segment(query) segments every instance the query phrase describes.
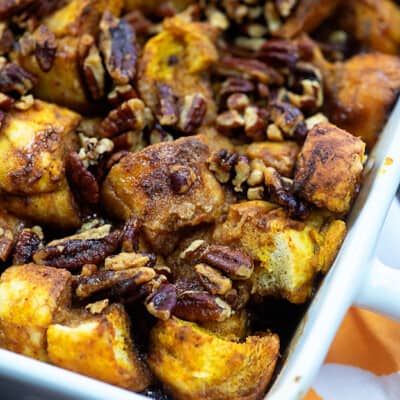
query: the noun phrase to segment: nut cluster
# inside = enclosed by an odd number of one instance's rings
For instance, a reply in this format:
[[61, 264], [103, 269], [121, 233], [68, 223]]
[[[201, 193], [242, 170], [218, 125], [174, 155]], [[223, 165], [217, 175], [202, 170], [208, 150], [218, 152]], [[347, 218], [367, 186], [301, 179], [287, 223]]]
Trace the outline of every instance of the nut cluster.
[[[309, 205], [294, 195], [292, 185], [292, 181], [288, 178], [284, 178], [272, 167], [267, 167], [262, 160], [256, 159], [250, 161], [247, 157], [238, 155], [237, 153], [231, 153], [226, 150], [221, 150], [211, 155], [209, 162], [209, 169], [214, 173], [217, 180], [223, 184], [230, 183], [233, 187], [234, 191], [238, 193], [245, 193], [248, 200], [259, 200], [263, 199], [271, 201], [287, 209], [290, 215], [297, 218], [305, 218], [309, 212]], [[315, 121], [310, 121], [311, 125]], [[317, 119], [315, 123], [320, 122]]]

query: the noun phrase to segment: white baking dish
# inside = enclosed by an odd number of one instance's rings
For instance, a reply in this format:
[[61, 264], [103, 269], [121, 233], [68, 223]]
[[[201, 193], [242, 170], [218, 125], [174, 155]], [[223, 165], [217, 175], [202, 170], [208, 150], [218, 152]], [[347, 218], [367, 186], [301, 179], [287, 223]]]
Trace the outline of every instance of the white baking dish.
[[[396, 318], [400, 318], [400, 272], [383, 265], [374, 259], [375, 247], [388, 210], [400, 180], [400, 103], [399, 101], [375, 149], [369, 158], [365, 181], [349, 220], [349, 232], [334, 265], [324, 280], [301, 323], [284, 357], [285, 361], [267, 396], [268, 400], [288, 400], [301, 398], [306, 392], [323, 361], [336, 332], [347, 310], [353, 303]], [[71, 399], [138, 400], [144, 397], [80, 375], [4, 350], [0, 350], [0, 376], [7, 385], [6, 390], [4, 384], [0, 395], [1, 399], [51, 400]]]

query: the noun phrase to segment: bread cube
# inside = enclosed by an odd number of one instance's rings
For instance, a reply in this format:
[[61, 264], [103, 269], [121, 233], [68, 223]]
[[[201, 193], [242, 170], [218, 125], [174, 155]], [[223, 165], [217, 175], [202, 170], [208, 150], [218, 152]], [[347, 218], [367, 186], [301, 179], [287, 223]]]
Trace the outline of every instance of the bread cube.
[[325, 104], [325, 112], [331, 122], [354, 135], [359, 137], [367, 144], [367, 150], [371, 150], [376, 142], [389, 114], [391, 108], [397, 99], [400, 88], [400, 57], [386, 54], [376, 53], [359, 54], [342, 63], [331, 64], [322, 58], [321, 54], [316, 51], [316, 56], [313, 62], [323, 72], [326, 99]]
[[30, 264], [19, 266], [13, 266], [4, 271], [0, 278], [0, 347], [47, 362], [46, 337], [47, 328], [70, 306], [71, 292], [71, 274], [66, 270]]
[[49, 72], [44, 72], [40, 67], [34, 54], [25, 54], [20, 51], [15, 54], [15, 59], [23, 68], [32, 73], [37, 77], [37, 82], [33, 89], [33, 93], [40, 99], [51, 102], [79, 111], [90, 111], [90, 102], [81, 79], [79, 65], [79, 53], [78, 49], [80, 37], [67, 37], [59, 38], [57, 50], [52, 67]]
[[251, 336], [241, 343], [232, 342], [213, 335], [194, 324], [180, 320], [176, 318], [172, 318], [166, 321], [159, 321], [153, 329], [150, 336], [149, 356], [148, 361], [151, 369], [174, 399], [196, 400], [200, 399], [237, 400], [254, 400], [260, 398], [264, 392], [271, 378], [279, 353], [279, 339], [277, 335], [270, 333], [260, 336]]
[[367, 49], [383, 53], [398, 54], [400, 49], [400, 31], [398, 28], [400, 25], [400, 8], [398, 4], [392, 0], [362, 0], [360, 1], [354, 1], [344, 2], [337, 17], [341, 28], [346, 32], [350, 33], [351, 37], [355, 39], [362, 45], [363, 49]]
[[172, 250], [179, 238], [179, 233], [182, 228], [191, 227], [203, 223], [215, 221], [222, 212], [224, 204], [224, 194], [220, 185], [209, 170], [206, 163], [209, 156], [209, 150], [201, 136], [195, 136], [149, 146], [137, 153], [130, 153], [112, 168], [104, 182], [102, 189], [102, 196], [105, 207], [117, 217], [125, 220], [132, 216], [140, 218], [143, 224], [145, 236], [156, 250], [166, 254]]
[[33, 105], [25, 111], [13, 110], [7, 116], [1, 129], [0, 144], [0, 188], [3, 193], [1, 203], [6, 209], [23, 218], [28, 218], [39, 223], [68, 228], [79, 226], [80, 222], [79, 213], [66, 179], [65, 172], [65, 158], [68, 153], [78, 148], [77, 135], [74, 131], [80, 120], [79, 115], [67, 109], [51, 104], [36, 100]]
[[214, 335], [225, 340], [234, 341], [238, 342], [244, 339], [248, 335], [249, 331], [249, 317], [248, 313], [245, 309], [241, 309], [243, 310], [236, 311], [232, 316], [227, 319], [223, 321], [208, 321], [200, 323], [199, 325]]
[[315, 126], [309, 133], [301, 151], [296, 166], [294, 182], [294, 189], [297, 194], [319, 207], [324, 208], [336, 213], [347, 213], [357, 192], [363, 168], [365, 144], [359, 139], [331, 124], [326, 123]]
[[305, 221], [297, 221], [289, 218], [285, 210], [267, 202], [261, 201], [251, 201], [233, 205], [230, 207], [226, 221], [215, 228], [214, 235], [214, 240], [218, 243], [240, 248], [253, 257], [257, 265], [251, 278], [252, 284], [252, 293], [261, 296], [275, 296], [282, 297], [293, 303], [303, 303], [311, 296], [314, 280], [319, 271], [326, 272], [332, 263], [345, 235], [346, 227], [345, 223], [330, 216], [315, 212]]
[[51, 325], [47, 332], [47, 348], [50, 361], [55, 365], [134, 391], [143, 391], [150, 383], [150, 376], [143, 362], [136, 352], [131, 337], [129, 319], [121, 304], [113, 304], [98, 315], [83, 316], [77, 319], [72, 319], [71, 323], [55, 324]]
[[[179, 16], [165, 19], [163, 25], [164, 30], [146, 42], [143, 51], [143, 55], [139, 61], [139, 68], [138, 87], [141, 97], [157, 116], [159, 110], [160, 92], [159, 85], [166, 85], [177, 100], [177, 109], [184, 108], [185, 100], [191, 96], [200, 95], [205, 101], [207, 109], [201, 125], [205, 126], [214, 120], [216, 115], [216, 108], [207, 74], [211, 65], [217, 61], [218, 55], [214, 42], [216, 38], [216, 34], [211, 25], [199, 22], [190, 22]], [[161, 125], [165, 124], [160, 120]]]
[[80, 36], [86, 33], [96, 35], [99, 28], [99, 23], [103, 13], [106, 9], [116, 16], [119, 16], [123, 5], [123, 0], [69, 0], [65, 6], [59, 9], [43, 20], [43, 24], [58, 37], [69, 36]]

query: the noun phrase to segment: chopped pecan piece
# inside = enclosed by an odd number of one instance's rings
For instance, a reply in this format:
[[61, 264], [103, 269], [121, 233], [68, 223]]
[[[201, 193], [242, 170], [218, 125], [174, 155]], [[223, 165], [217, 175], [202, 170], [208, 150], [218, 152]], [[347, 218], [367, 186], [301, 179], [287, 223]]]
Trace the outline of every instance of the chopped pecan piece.
[[0, 260], [2, 261], [6, 261], [6, 260], [10, 254], [14, 246], [15, 240], [14, 235], [12, 231], [8, 229], [0, 228]]
[[109, 299], [105, 299], [92, 303], [86, 305], [85, 308], [87, 310], [92, 314], [97, 315], [95, 314], [100, 314], [108, 307], [109, 303]]
[[299, 1], [300, 0], [275, 0], [275, 4], [278, 11], [281, 16], [285, 18], [289, 17], [289, 16], [296, 5]]
[[220, 183], [226, 183], [230, 180], [231, 173], [238, 159], [237, 153], [229, 153], [226, 149], [222, 149], [212, 155], [209, 161], [209, 167], [210, 171], [214, 172], [217, 179]]
[[250, 138], [254, 141], [261, 141], [265, 140], [266, 133], [268, 112], [264, 109], [256, 106], [249, 106], [245, 108], [244, 118], [245, 124], [244, 129], [246, 136]]
[[127, 281], [134, 282], [135, 285], [138, 286], [149, 281], [155, 277], [155, 272], [152, 268], [145, 267], [133, 268], [119, 271], [107, 270], [101, 270], [89, 276], [78, 276], [78, 284], [75, 292], [78, 297], [83, 299], [89, 297], [93, 294], [100, 291], [111, 288], [118, 283]]
[[21, 231], [18, 237], [15, 247], [13, 257], [13, 265], [19, 265], [26, 264], [32, 261], [33, 254], [37, 251], [42, 243], [42, 238], [32, 229], [26, 228]]
[[235, 176], [233, 180], [232, 179], [232, 183], [234, 186], [234, 190], [237, 192], [242, 192], [243, 190], [242, 185], [249, 179], [251, 171], [250, 164], [248, 158], [244, 156], [240, 156], [235, 166]]
[[8, 28], [7, 24], [3, 22], [0, 22], [0, 55], [3, 55], [9, 52], [12, 48], [14, 42], [14, 38], [13, 34]]
[[[10, 96], [7, 95], [3, 93], [0, 93], [0, 110], [3, 111], [9, 111], [15, 103], [15, 99], [14, 99]], [[4, 116], [6, 115], [4, 114], [3, 114]], [[1, 124], [1, 120], [0, 122]]]
[[250, 295], [251, 291], [250, 285], [246, 284], [246, 282], [238, 282], [235, 287], [228, 291], [224, 296], [224, 300], [235, 310], [240, 310], [244, 308], [250, 299]]
[[105, 153], [109, 153], [114, 149], [114, 144], [111, 139], [106, 138], [98, 139], [95, 137], [88, 137], [82, 134], [79, 134], [79, 138], [81, 143], [81, 147], [78, 154], [84, 165], [86, 169], [87, 168], [98, 164], [102, 157]]
[[107, 257], [104, 261], [104, 265], [105, 269], [110, 270], [115, 270], [115, 271], [128, 269], [132, 268], [143, 267], [153, 267], [156, 261], [156, 257], [154, 254], [138, 253], [131, 253], [121, 252], [119, 254]]
[[94, 100], [99, 100], [104, 96], [105, 84], [105, 74], [99, 50], [92, 35], [84, 34], [80, 40], [79, 45], [80, 66], [83, 79], [91, 98]]
[[214, 295], [223, 295], [227, 293], [232, 287], [232, 283], [230, 279], [224, 276], [218, 271], [211, 267], [205, 264], [201, 263], [202, 264], [197, 264], [194, 268], [201, 282], [207, 291]]
[[101, 123], [101, 135], [104, 137], [112, 138], [123, 133], [128, 131], [141, 132], [149, 122], [149, 114], [142, 100], [134, 98], [124, 102], [117, 108], [111, 111]]
[[100, 23], [100, 49], [104, 57], [106, 67], [109, 74], [117, 85], [123, 85], [132, 82], [136, 74], [136, 64], [137, 60], [136, 39], [135, 32], [127, 21], [114, 17], [111, 12], [106, 11]]
[[207, 245], [205, 241], [201, 239], [197, 239], [199, 240], [195, 240], [185, 249], [179, 254], [179, 258], [184, 259], [189, 259], [193, 258], [197, 255], [198, 256], [204, 250], [206, 245]]
[[60, 268], [73, 269], [78, 268], [85, 264], [99, 264], [108, 256], [115, 252], [119, 247], [121, 239], [121, 233], [118, 229], [101, 238], [97, 239], [67, 239], [58, 241], [53, 246], [51, 243], [44, 248], [37, 251], [33, 257], [34, 262], [40, 265], [46, 265]]
[[232, 314], [232, 310], [228, 303], [227, 303], [220, 298], [212, 295], [206, 292], [196, 291], [186, 291], [178, 295], [177, 301], [173, 313], [176, 316], [185, 320], [197, 322], [214, 321], [223, 321], [229, 318]]
[[36, 40], [35, 49], [35, 56], [39, 66], [42, 71], [46, 72], [50, 71], [53, 65], [57, 49], [57, 44], [55, 35], [49, 30], [46, 26], [42, 25], [37, 30], [35, 34], [35, 42]]
[[291, 191], [286, 188], [282, 179], [278, 172], [274, 168], [270, 167], [266, 167], [263, 169], [264, 177], [264, 182], [269, 192], [270, 196], [274, 202], [285, 208], [289, 211], [289, 216], [305, 219], [308, 215], [310, 210], [310, 206], [305, 202], [294, 195]]
[[24, 69], [20, 66], [14, 63], [6, 63], [0, 70], [0, 92], [7, 93], [23, 95], [32, 89], [37, 80], [35, 76]]
[[116, 107], [117, 107], [124, 102], [130, 99], [134, 98], [138, 98], [138, 96], [137, 92], [132, 85], [128, 84], [124, 85], [118, 85], [114, 87], [112, 91], [108, 93], [107, 98], [111, 106]]
[[168, 284], [161, 284], [159, 288], [146, 299], [145, 304], [147, 310], [151, 314], [157, 318], [163, 320], [169, 319], [176, 305], [177, 301], [177, 294], [175, 285]]
[[131, 217], [133, 218], [128, 219], [124, 225], [122, 231], [122, 242], [121, 247], [122, 251], [127, 252], [137, 252], [139, 248], [139, 237], [141, 230], [140, 222], [138, 218]]
[[248, 279], [253, 274], [254, 266], [251, 257], [242, 251], [227, 246], [213, 245], [208, 245], [200, 257], [200, 261], [205, 263], [226, 273], [231, 279], [242, 280]]
[[0, 111], [0, 128], [2, 127], [3, 123], [4, 119], [5, 121], [6, 115], [3, 111], [2, 111]]
[[304, 120], [304, 116], [302, 112], [296, 107], [286, 102], [275, 102], [270, 105], [268, 109], [270, 113], [270, 117], [273, 122], [283, 133], [285, 137], [298, 139], [299, 140], [304, 140], [305, 136], [306, 126]]
[[83, 162], [79, 156], [77, 152], [70, 152], [66, 159], [66, 171], [69, 181], [73, 186], [77, 188], [80, 196], [82, 200], [90, 204], [94, 204], [98, 203], [100, 195], [99, 192], [99, 186], [94, 176], [85, 166]]

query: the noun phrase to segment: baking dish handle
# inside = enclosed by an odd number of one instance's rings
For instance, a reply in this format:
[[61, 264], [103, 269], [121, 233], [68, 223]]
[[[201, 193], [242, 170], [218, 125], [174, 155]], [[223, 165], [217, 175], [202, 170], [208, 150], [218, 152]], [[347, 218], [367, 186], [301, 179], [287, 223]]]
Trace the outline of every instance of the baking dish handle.
[[400, 269], [393, 268], [386, 265], [376, 258], [375, 258], [372, 263], [369, 273], [365, 280], [357, 297], [355, 303], [356, 306], [370, 310], [389, 317], [400, 322]]

